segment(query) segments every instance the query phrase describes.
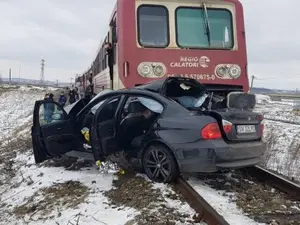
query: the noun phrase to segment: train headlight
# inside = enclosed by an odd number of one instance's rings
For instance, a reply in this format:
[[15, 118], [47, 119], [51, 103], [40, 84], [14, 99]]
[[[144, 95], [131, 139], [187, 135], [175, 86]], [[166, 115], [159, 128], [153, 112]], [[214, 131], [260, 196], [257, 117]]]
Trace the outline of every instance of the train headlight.
[[218, 66], [216, 69], [217, 76], [222, 77], [226, 76], [227, 74], [227, 68], [224, 66]]
[[235, 79], [239, 78], [241, 74], [241, 68], [237, 65], [231, 65], [233, 66], [229, 67], [229, 71], [228, 72], [231, 77]]
[[138, 74], [142, 76], [142, 77], [149, 78], [155, 78], [162, 77], [167, 73], [167, 69], [165, 65], [163, 63], [159, 62], [141, 62], [138, 66], [137, 68]]
[[160, 76], [159, 77], [164, 75], [165, 74], [165, 70], [163, 66], [161, 65], [156, 65], [154, 68], [154, 73], [156, 76]]
[[152, 71], [152, 69], [151, 65], [145, 63], [141, 63], [138, 67], [138, 72], [141, 76], [146, 77], [150, 75]]

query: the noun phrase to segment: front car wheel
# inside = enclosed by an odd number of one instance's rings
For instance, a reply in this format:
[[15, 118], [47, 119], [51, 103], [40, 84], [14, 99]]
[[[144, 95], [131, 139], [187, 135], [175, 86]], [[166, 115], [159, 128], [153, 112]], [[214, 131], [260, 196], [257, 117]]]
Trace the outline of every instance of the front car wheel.
[[146, 174], [152, 181], [162, 183], [168, 183], [173, 181], [178, 178], [179, 174], [179, 172], [177, 162], [175, 158], [168, 148], [162, 145], [151, 145], [145, 152], [143, 156], [142, 163], [143, 168]]

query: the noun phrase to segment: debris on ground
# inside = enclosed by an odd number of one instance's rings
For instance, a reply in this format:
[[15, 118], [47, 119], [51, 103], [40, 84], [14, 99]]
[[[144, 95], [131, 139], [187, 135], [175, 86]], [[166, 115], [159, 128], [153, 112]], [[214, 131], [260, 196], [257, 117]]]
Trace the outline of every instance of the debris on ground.
[[[118, 210], [128, 207], [134, 208], [140, 212], [134, 219], [126, 223], [126, 225], [134, 224], [145, 225], [151, 224], [152, 225], [163, 225], [167, 224], [171, 225], [180, 224], [200, 224], [192, 218], [196, 212], [179, 210], [180, 206], [186, 205], [176, 193], [171, 191], [171, 188], [165, 189], [157, 187], [145, 178], [141, 176], [136, 176], [132, 173], [126, 173], [126, 175], [119, 176], [113, 183], [114, 188], [104, 193], [104, 195], [110, 200], [109, 207], [118, 208]], [[171, 200], [179, 205], [175, 205], [169, 204]]]
[[284, 225], [300, 225], [300, 201], [296, 201], [290, 198], [289, 196], [270, 186], [262, 183], [247, 175], [241, 170], [237, 170], [233, 172], [229, 172], [208, 174], [198, 174], [197, 177], [213, 188], [219, 190], [219, 192], [225, 191], [222, 195], [228, 196], [232, 201], [236, 203], [238, 207], [242, 209], [244, 213], [252, 219], [260, 223]]
[[57, 160], [52, 160], [46, 161], [39, 165], [41, 167], [63, 167], [67, 170], [72, 171], [78, 171], [84, 168], [88, 168], [93, 166], [94, 164], [95, 163], [91, 160], [87, 160], [79, 159], [75, 157], [68, 156], [64, 156]]
[[74, 208], [80, 204], [84, 203], [89, 193], [88, 187], [84, 185], [78, 181], [67, 181], [63, 183], [58, 183], [53, 185], [49, 187], [43, 188], [34, 193], [32, 196], [25, 200], [25, 203], [21, 205], [14, 208], [13, 213], [17, 218], [26, 218], [30, 220], [35, 216], [39, 219], [50, 219], [56, 217], [58, 217], [61, 212], [67, 208]]

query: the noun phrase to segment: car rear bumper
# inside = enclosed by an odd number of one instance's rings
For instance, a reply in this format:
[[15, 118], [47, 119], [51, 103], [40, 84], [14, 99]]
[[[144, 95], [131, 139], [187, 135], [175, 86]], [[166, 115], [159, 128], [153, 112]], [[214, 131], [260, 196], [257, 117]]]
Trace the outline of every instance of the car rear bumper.
[[266, 144], [262, 141], [249, 142], [243, 143], [232, 144], [228, 144], [222, 140], [215, 140], [213, 141], [202, 141], [198, 143], [195, 143], [176, 148], [175, 154], [182, 172], [215, 172], [221, 169], [230, 169], [246, 167], [255, 165], [259, 164], [261, 157], [264, 153], [266, 148]]

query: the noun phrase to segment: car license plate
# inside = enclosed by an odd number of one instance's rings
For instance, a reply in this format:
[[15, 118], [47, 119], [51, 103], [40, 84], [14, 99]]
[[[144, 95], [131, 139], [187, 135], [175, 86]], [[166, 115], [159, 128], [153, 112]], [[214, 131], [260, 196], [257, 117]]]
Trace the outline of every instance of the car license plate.
[[237, 133], [240, 134], [253, 133], [257, 132], [256, 131], [255, 125], [238, 125], [237, 128]]

